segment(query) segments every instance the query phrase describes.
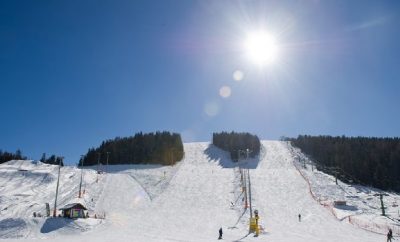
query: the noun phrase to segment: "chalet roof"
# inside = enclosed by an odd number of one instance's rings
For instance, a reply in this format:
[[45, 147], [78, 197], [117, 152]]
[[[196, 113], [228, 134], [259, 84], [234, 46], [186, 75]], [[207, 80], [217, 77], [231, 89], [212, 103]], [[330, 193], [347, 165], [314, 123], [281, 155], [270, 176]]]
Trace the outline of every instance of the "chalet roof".
[[79, 209], [87, 210], [87, 208], [83, 205], [79, 203], [69, 203], [71, 204], [67, 204], [63, 207], [58, 210], [66, 210], [74, 208]]

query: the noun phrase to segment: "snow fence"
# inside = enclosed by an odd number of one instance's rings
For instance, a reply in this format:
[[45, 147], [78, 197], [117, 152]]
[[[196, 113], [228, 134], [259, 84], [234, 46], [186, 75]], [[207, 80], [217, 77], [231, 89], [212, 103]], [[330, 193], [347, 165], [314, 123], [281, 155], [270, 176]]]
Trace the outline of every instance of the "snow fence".
[[350, 215], [340, 218], [334, 208], [331, 202], [326, 201], [322, 201], [316, 196], [312, 190], [310, 180], [306, 177], [298, 166], [295, 160], [293, 160], [293, 164], [296, 169], [306, 182], [307, 183], [309, 192], [312, 198], [321, 205], [328, 209], [335, 218], [340, 221], [347, 219], [349, 223], [362, 229], [372, 232], [380, 234], [387, 234], [388, 230], [392, 229], [394, 236], [400, 236], [400, 226], [393, 224], [380, 224], [373, 222], [360, 219], [353, 215]]

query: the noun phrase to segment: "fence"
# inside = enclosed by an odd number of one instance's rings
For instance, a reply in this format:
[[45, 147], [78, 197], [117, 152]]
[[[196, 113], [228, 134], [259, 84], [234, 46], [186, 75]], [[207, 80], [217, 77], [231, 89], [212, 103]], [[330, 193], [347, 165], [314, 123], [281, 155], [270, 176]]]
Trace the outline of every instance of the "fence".
[[385, 234], [388, 232], [389, 228], [392, 229], [394, 237], [395, 236], [400, 236], [400, 226], [394, 225], [384, 224], [380, 224], [373, 222], [360, 219], [352, 215], [347, 216], [342, 218], [339, 218], [333, 207], [331, 203], [323, 201], [316, 197], [311, 188], [311, 184], [309, 180], [300, 170], [297, 166], [295, 162], [295, 160], [293, 160], [293, 164], [296, 169], [306, 182], [307, 183], [309, 192], [313, 199], [319, 203], [321, 205], [328, 209], [335, 218], [341, 221], [347, 218], [350, 224], [351, 224], [365, 230], [376, 233], [381, 234]]
[[400, 226], [384, 224], [380, 224], [373, 222], [360, 219], [354, 216], [349, 216], [348, 219], [349, 223], [350, 223], [356, 226], [365, 230], [380, 234], [385, 234], [388, 232], [389, 228], [392, 229], [393, 235], [396, 236], [400, 236]]

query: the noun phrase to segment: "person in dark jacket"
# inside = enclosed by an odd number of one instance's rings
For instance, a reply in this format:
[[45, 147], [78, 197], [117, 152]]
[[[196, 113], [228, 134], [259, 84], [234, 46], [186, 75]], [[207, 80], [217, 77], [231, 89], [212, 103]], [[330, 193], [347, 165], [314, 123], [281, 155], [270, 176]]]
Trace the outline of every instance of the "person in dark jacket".
[[301, 214], [298, 215], [299, 221], [300, 223], [301, 221]]
[[222, 239], [223, 232], [222, 227], [219, 229], [219, 235], [218, 239]]
[[391, 231], [390, 227], [387, 235], [387, 242], [390, 242], [388, 241], [392, 242], [393, 234], [392, 233], [392, 229]]

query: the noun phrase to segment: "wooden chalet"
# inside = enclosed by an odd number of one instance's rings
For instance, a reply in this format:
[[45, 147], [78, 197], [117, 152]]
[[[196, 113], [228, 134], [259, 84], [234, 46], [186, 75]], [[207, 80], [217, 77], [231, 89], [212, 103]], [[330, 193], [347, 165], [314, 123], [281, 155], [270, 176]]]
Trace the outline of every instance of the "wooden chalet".
[[85, 210], [87, 210], [87, 208], [85, 206], [78, 202], [74, 203], [67, 204], [63, 207], [58, 210], [62, 210], [62, 217], [66, 218], [70, 218], [74, 219], [79, 218], [85, 218]]

